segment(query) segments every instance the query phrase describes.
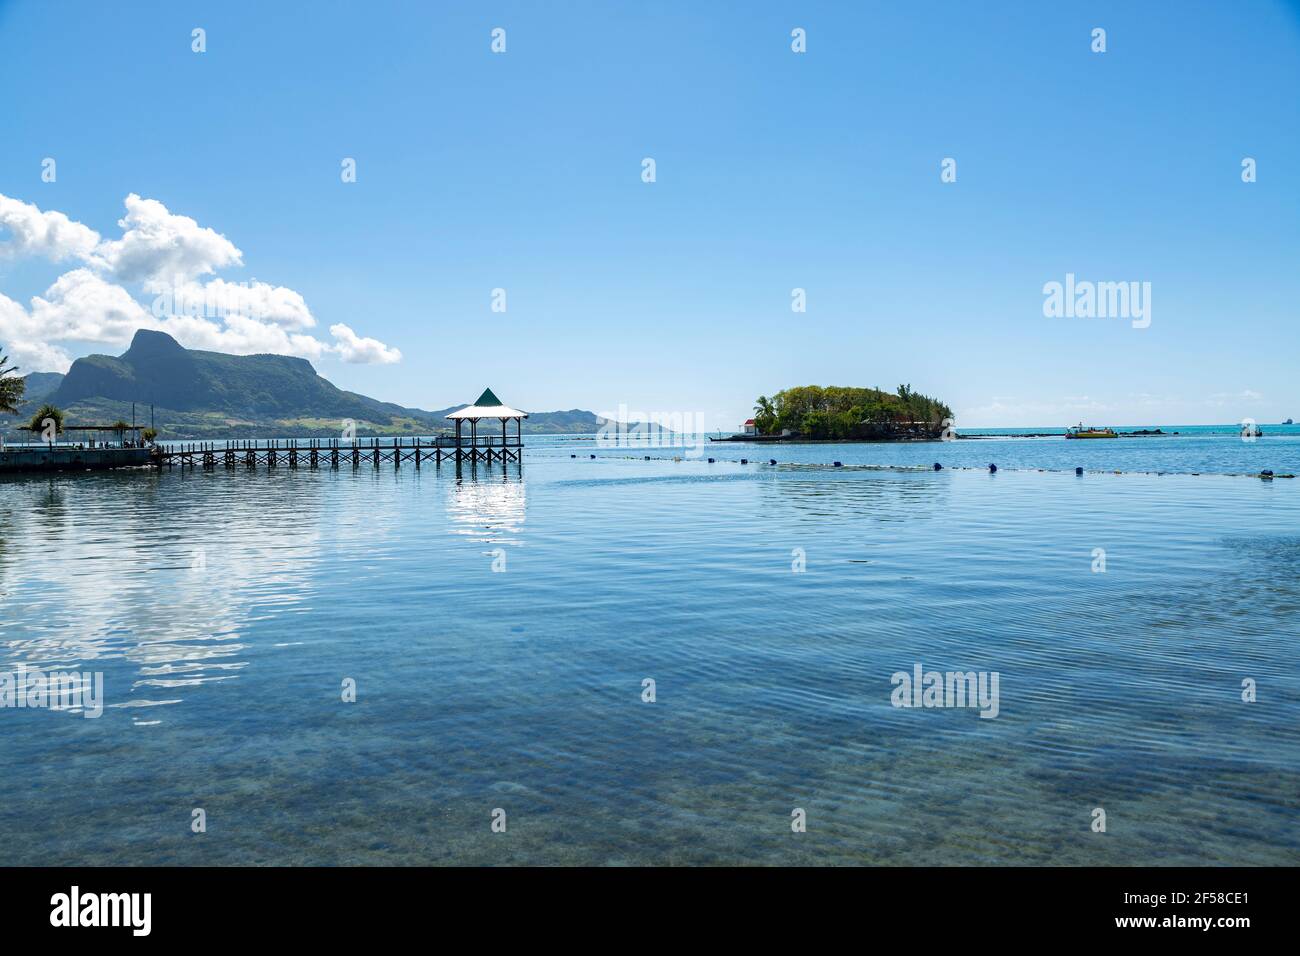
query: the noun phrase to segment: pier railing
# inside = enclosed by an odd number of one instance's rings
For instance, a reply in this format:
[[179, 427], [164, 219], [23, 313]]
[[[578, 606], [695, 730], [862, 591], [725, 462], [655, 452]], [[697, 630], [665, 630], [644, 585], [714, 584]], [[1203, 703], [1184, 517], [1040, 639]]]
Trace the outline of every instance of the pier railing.
[[523, 445], [521, 437], [480, 435], [473, 438], [464, 435], [458, 443], [454, 436], [371, 438], [352, 441], [344, 439], [257, 439], [208, 442], [170, 442], [154, 446], [153, 462], [157, 467], [254, 468], [261, 466], [269, 468], [378, 467], [385, 462], [399, 468], [407, 461], [419, 469], [423, 462], [432, 461], [436, 466], [447, 460], [490, 463], [494, 462], [521, 461]]
[[[349, 449], [355, 446], [363, 448], [399, 446], [403, 447], [442, 448], [454, 448], [458, 444], [454, 436], [411, 437], [403, 436], [386, 436], [388, 437], [359, 438], [354, 441], [343, 439], [236, 439], [208, 442], [160, 442], [156, 444], [165, 450], [225, 450], [229, 448], [240, 450], [252, 447], [308, 450], [312, 448], [325, 449], [337, 447]], [[479, 435], [473, 440], [466, 434], [459, 443], [463, 447], [468, 447], [472, 444], [482, 447], [522, 447], [522, 439], [508, 435], [505, 440], [499, 435]]]
[[53, 442], [24, 440], [25, 441], [12, 441], [6, 440], [1, 447], [5, 449], [21, 450], [40, 449], [67, 450], [108, 449], [139, 448], [148, 447], [142, 442], [121, 442], [92, 440], [84, 440], [76, 441], [62, 440]]

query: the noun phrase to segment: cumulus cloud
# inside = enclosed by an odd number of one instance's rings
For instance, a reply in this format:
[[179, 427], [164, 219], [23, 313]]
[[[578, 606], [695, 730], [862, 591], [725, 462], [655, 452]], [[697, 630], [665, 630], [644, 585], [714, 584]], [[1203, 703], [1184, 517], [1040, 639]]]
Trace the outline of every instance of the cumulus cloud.
[[71, 220], [61, 212], [53, 211], [42, 212], [36, 205], [20, 201], [0, 194], [0, 254], [11, 257], [40, 256], [55, 261], [73, 258], [85, 260], [91, 256], [100, 242], [99, 234], [85, 225]]
[[345, 362], [371, 364], [393, 364], [401, 361], [401, 354], [399, 350], [387, 346], [375, 339], [358, 337], [350, 327], [342, 323], [331, 325], [329, 331], [339, 343], [334, 349]]
[[[189, 217], [173, 214], [161, 202], [131, 194], [126, 198], [121, 239], [103, 240], [95, 231], [64, 216], [0, 194], [0, 255], [79, 260], [83, 264], [59, 277], [43, 295], [32, 297], [30, 309], [0, 294], [0, 341], [26, 370], [66, 370], [72, 359], [55, 343], [67, 341], [125, 345], [139, 327], [166, 331], [187, 347], [241, 354], [264, 353], [288, 354], [313, 360], [332, 356], [351, 363], [391, 364], [401, 360], [401, 352], [373, 338], [361, 337], [343, 322], [331, 326], [332, 345], [305, 332], [318, 324], [301, 293], [262, 281], [234, 282], [214, 275], [221, 269], [243, 266], [242, 253], [229, 239]], [[148, 299], [143, 303], [124, 286], [133, 282]]]
[[247, 283], [231, 282], [218, 278], [208, 282], [152, 283], [147, 286], [148, 291], [156, 292], [152, 307], [155, 315], [171, 314], [197, 316], [222, 317], [233, 314], [291, 328], [302, 329], [314, 327], [317, 323], [302, 295], [294, 290], [254, 280]]
[[200, 317], [173, 316], [154, 323], [151, 327], [166, 332], [187, 348], [242, 354], [274, 353], [317, 360], [333, 350], [330, 346], [308, 335], [290, 333], [283, 329], [240, 316], [228, 316], [224, 324]]
[[13, 363], [24, 373], [35, 370], [66, 371], [72, 360], [66, 352], [42, 339], [36, 324], [22, 305], [0, 293], [0, 342]]
[[46, 339], [118, 344], [129, 340], [136, 329], [152, 324], [150, 314], [122, 287], [108, 282], [89, 270], [82, 267], [59, 277], [42, 296], [32, 297], [31, 319]]
[[233, 243], [210, 228], [201, 227], [193, 218], [173, 214], [159, 201], [140, 197], [132, 192], [125, 200], [127, 215], [118, 222], [124, 231], [122, 239], [101, 242], [94, 254], [107, 270], [121, 281], [154, 280], [171, 280], [177, 276], [187, 280], [225, 268], [242, 265], [242, 253]]

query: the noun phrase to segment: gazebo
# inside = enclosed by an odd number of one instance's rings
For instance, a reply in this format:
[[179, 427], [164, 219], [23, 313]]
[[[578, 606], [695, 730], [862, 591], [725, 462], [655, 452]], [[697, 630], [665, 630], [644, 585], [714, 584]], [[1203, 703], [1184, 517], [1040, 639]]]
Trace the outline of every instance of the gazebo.
[[[471, 461], [485, 460], [491, 462], [495, 457], [504, 462], [508, 460], [520, 461], [522, 446], [522, 419], [528, 417], [528, 413], [513, 408], [502, 403], [488, 387], [476, 402], [447, 415], [447, 419], [455, 421], [456, 430], [455, 437], [458, 458], [469, 457]], [[477, 425], [480, 419], [500, 419], [502, 428], [499, 453], [494, 454], [493, 436], [485, 436], [484, 450], [480, 452], [480, 440], [477, 434]], [[463, 451], [462, 425], [466, 421], [470, 422], [469, 451], [466, 455]], [[509, 420], [516, 420], [516, 436], [512, 442], [508, 436], [507, 425]]]

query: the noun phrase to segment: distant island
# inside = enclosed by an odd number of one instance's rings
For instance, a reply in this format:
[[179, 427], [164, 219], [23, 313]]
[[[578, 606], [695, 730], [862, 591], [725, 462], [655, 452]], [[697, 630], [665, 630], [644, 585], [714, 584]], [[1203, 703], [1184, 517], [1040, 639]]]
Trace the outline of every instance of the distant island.
[[[92, 355], [75, 360], [67, 373], [33, 373], [26, 376], [14, 419], [0, 427], [0, 433], [12, 439], [42, 405], [60, 408], [69, 422], [131, 422], [133, 401], [137, 422], [149, 426], [151, 404], [159, 439], [213, 440], [273, 436], [338, 437], [344, 420], [353, 420], [359, 435], [427, 435], [449, 430], [445, 415], [463, 406], [464, 402], [437, 411], [409, 408], [340, 389], [321, 376], [306, 359], [272, 354], [238, 355], [186, 349], [166, 333], [138, 329], [127, 351], [120, 356]], [[591, 411], [576, 410], [532, 413], [522, 426], [525, 433], [596, 433], [603, 420]]]
[[951, 408], [939, 400], [915, 391], [908, 385], [900, 385], [894, 393], [875, 388], [809, 385], [784, 389], [770, 397], [760, 396], [754, 404], [755, 417], [743, 424], [741, 433], [722, 440], [787, 442], [808, 441], [884, 441], [937, 440], [954, 423]]

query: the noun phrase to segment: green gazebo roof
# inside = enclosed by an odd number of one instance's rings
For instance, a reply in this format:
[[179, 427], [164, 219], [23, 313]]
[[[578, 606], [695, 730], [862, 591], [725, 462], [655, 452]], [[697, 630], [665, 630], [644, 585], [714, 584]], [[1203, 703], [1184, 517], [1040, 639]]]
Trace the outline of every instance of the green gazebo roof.
[[446, 416], [449, 419], [463, 419], [467, 420], [489, 418], [500, 419], [528, 417], [528, 413], [506, 406], [488, 387], [474, 404], [466, 406]]

